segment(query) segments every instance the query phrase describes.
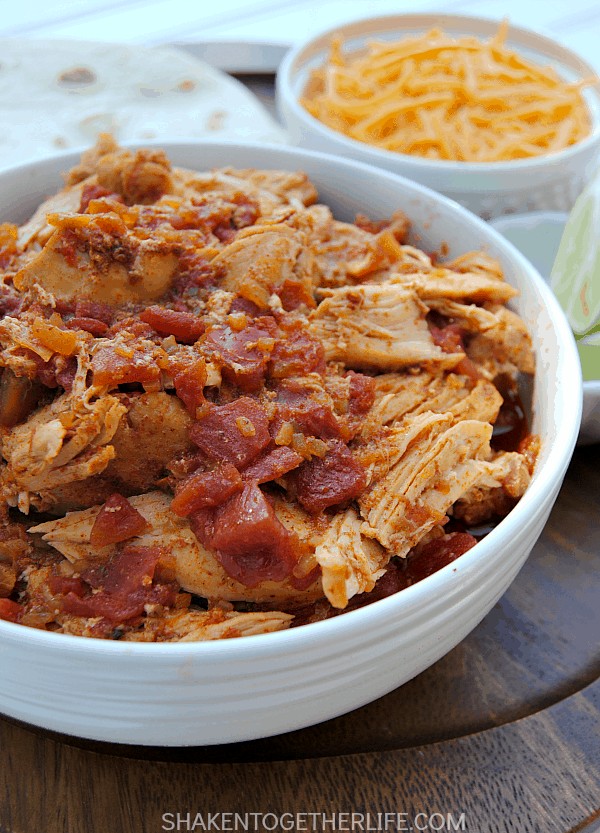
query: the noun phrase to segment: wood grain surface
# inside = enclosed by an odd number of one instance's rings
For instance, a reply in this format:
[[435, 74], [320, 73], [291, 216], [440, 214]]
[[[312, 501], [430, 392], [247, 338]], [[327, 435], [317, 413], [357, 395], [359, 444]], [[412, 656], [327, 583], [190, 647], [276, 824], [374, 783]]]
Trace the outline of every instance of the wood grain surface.
[[600, 820], [600, 575], [599, 566], [600, 446], [577, 450], [552, 516], [531, 557], [507, 593], [475, 631], [452, 652], [410, 683], [362, 709], [315, 727], [269, 739], [227, 746], [168, 749], [115, 746], [59, 737], [5, 720], [0, 720], [0, 833], [158, 833], [166, 828], [163, 813], [203, 813], [398, 812], [410, 820], [419, 813], [464, 816], [465, 829], [474, 833], [563, 833], [595, 829]]

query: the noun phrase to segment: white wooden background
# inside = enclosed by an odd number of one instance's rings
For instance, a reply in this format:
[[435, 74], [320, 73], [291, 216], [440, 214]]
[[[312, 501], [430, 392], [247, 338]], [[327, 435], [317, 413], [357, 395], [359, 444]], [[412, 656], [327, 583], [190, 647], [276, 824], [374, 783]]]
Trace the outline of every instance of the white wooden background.
[[545, 32], [575, 50], [600, 72], [600, 0], [409, 0], [296, 0], [61, 0], [0, 0], [0, 35], [33, 38], [69, 38], [154, 44], [182, 40], [216, 41], [227, 40], [290, 44], [320, 30], [350, 19], [370, 15], [404, 12], [434, 11], [470, 14], [499, 19], [507, 14], [513, 23]]

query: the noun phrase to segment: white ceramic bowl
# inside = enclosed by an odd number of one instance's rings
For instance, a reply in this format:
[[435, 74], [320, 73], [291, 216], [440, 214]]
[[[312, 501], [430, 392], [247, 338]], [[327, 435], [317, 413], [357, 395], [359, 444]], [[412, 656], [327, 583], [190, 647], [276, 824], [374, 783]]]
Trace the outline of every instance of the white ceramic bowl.
[[[456, 204], [420, 186], [376, 168], [320, 154], [273, 146], [238, 145], [221, 143], [163, 144], [174, 163], [197, 169], [224, 166], [305, 170], [319, 188], [320, 196], [341, 219], [351, 219], [358, 210], [380, 219], [400, 207], [411, 217], [424, 249], [437, 249], [442, 241], [448, 242], [451, 256], [480, 246], [501, 259], [508, 279], [522, 291], [515, 305], [532, 329], [538, 365], [534, 394], [533, 429], [544, 439], [541, 454], [531, 486], [513, 511], [485, 539], [451, 565], [398, 594], [339, 617], [284, 632], [216, 642], [176, 644], [130, 644], [55, 634], [0, 621], [0, 711], [21, 720], [64, 733], [113, 742], [170, 745], [214, 744], [269, 736], [325, 720], [372, 701], [412, 678], [449, 651], [476, 626], [512, 582], [540, 534], [558, 492], [575, 443], [580, 420], [581, 380], [571, 369], [578, 359], [571, 331], [553, 295], [528, 261], [496, 232]], [[58, 189], [59, 175], [77, 160], [70, 154], [0, 173], [0, 220], [24, 221], [44, 196]]]
[[[534, 210], [569, 210], [598, 163], [600, 156], [600, 93], [590, 89], [585, 93], [593, 123], [592, 133], [583, 141], [551, 156], [495, 163], [474, 163], [432, 160], [385, 150], [354, 140], [328, 127], [308, 113], [299, 100], [312, 69], [323, 64], [333, 34], [341, 34], [349, 49], [361, 48], [369, 39], [395, 40], [412, 33], [425, 32], [436, 26], [453, 35], [473, 34], [485, 40], [496, 32], [499, 24], [495, 21], [458, 15], [428, 14], [404, 14], [355, 21], [329, 30], [293, 48], [285, 57], [277, 73], [277, 105], [293, 144], [306, 148], [332, 153], [382, 167], [440, 191], [486, 219], [507, 213]], [[595, 75], [593, 68], [576, 55], [552, 40], [532, 31], [510, 26], [507, 44], [527, 58], [543, 65], [552, 65], [567, 81]]]
[[[524, 254], [545, 279], [549, 279], [568, 216], [562, 212], [531, 212], [524, 214], [513, 214], [503, 216], [491, 221], [491, 225], [504, 236]], [[582, 445], [600, 442], [600, 379], [583, 381], [583, 413], [578, 442]]]

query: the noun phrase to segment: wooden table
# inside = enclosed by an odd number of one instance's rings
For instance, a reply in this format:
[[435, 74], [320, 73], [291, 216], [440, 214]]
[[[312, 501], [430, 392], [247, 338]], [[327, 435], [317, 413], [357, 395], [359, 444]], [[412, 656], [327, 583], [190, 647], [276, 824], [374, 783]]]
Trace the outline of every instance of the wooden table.
[[600, 603], [599, 538], [600, 446], [577, 450], [550, 520], [531, 557], [507, 593], [475, 631], [452, 652], [414, 680], [381, 699], [350, 714], [315, 727], [269, 739], [226, 746], [172, 749], [124, 747], [78, 741], [0, 719], [0, 833], [160, 833], [172, 820], [163, 813], [221, 813], [372, 812], [406, 813], [406, 823], [425, 812], [437, 827], [448, 813], [458, 824], [462, 813], [469, 833], [561, 833], [598, 830], [600, 819]]

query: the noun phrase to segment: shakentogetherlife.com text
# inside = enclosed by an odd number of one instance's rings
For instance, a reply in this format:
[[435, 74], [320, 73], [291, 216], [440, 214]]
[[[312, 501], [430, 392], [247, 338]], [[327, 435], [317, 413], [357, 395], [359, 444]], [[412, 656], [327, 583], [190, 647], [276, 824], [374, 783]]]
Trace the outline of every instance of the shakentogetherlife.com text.
[[214, 813], [198, 812], [164, 812], [161, 817], [162, 825], [161, 830], [175, 833], [209, 831], [216, 833], [280, 833], [284, 831], [320, 833], [358, 833], [362, 831], [376, 833], [388, 831], [410, 831], [414, 833], [421, 831], [468, 831], [466, 813], [418, 813], [413, 815], [403, 812], [290, 812], [286, 813], [260, 812], [241, 813], [225, 812]]

